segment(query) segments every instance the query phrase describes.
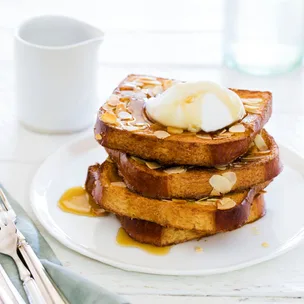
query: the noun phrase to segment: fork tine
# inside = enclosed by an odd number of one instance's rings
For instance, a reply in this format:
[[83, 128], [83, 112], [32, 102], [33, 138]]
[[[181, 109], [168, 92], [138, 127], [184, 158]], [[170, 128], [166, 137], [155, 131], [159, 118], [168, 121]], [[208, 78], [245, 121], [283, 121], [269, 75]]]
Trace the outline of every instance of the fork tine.
[[16, 220], [16, 214], [9, 202], [2, 188], [0, 186], [0, 201], [2, 204], [0, 203], [0, 210], [4, 208], [1, 208], [1, 204], [5, 209], [4, 211], [7, 211], [10, 218], [14, 221]]

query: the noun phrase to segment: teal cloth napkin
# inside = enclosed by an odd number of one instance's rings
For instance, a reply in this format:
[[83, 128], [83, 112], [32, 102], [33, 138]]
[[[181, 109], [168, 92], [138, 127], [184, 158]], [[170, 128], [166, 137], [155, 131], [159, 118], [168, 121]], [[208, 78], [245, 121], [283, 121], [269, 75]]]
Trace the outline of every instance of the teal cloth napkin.
[[[39, 232], [24, 210], [0, 184], [17, 215], [17, 226], [23, 234], [37, 255], [41, 260], [48, 273], [53, 280], [64, 295], [71, 304], [128, 304], [128, 302], [121, 297], [97, 285], [86, 280], [61, 266], [60, 262], [55, 255], [53, 251], [41, 234]], [[27, 300], [21, 282], [19, 278], [17, 269], [13, 261], [7, 256], [0, 254], [0, 263], [3, 267], [13, 283], [24, 299]]]

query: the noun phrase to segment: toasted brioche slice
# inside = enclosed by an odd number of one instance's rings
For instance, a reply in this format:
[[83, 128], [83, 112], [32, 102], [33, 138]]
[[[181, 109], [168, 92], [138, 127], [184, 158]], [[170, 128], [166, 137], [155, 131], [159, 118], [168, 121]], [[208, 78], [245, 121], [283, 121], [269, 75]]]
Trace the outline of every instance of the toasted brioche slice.
[[197, 201], [181, 200], [160, 200], [143, 197], [135, 193], [128, 189], [122, 179], [118, 174], [116, 165], [106, 160], [101, 166], [99, 164], [89, 167], [88, 174], [85, 186], [87, 191], [100, 206], [106, 210], [114, 213], [132, 218], [136, 218], [157, 223], [163, 226], [168, 226], [182, 229], [197, 230], [201, 230], [214, 233], [214, 232], [223, 231], [234, 229], [242, 225], [248, 220], [251, 203], [255, 195], [267, 186], [269, 182], [257, 185], [250, 189], [230, 194], [220, 198], [208, 198]]
[[272, 179], [278, 175], [282, 169], [282, 165], [279, 158], [279, 149], [273, 138], [263, 129], [261, 135], [266, 145], [264, 151], [260, 151], [254, 144], [250, 149], [245, 156], [239, 159], [227, 166], [218, 168], [206, 168], [185, 166], [168, 168], [156, 163], [152, 163], [126, 154], [117, 150], [106, 149], [110, 157], [116, 164], [120, 174], [123, 178], [128, 188], [144, 196], [155, 198], [192, 198], [197, 199], [211, 194], [213, 188], [209, 181], [213, 175], [221, 175], [230, 172], [235, 173], [236, 181], [232, 187], [231, 191], [237, 191], [245, 189]]
[[[170, 227], [164, 227], [160, 225], [155, 223], [137, 219], [132, 219], [128, 217], [122, 216], [117, 216], [123, 228], [129, 236], [139, 242], [144, 243], [151, 244], [157, 246], [166, 246], [181, 243], [195, 239], [197, 239], [208, 236], [214, 233], [209, 233], [193, 230], [178, 229]], [[266, 212], [265, 206], [264, 195], [262, 194], [257, 194], [254, 198], [251, 204], [249, 216], [247, 220], [244, 224], [250, 223], [255, 221], [261, 218]]]
[[245, 127], [244, 132], [238, 133], [230, 131], [228, 127], [212, 134], [202, 132], [196, 133], [185, 131], [181, 134], [177, 134], [177, 129], [171, 129], [149, 120], [145, 113], [145, 99], [163, 92], [176, 81], [168, 79], [135, 75], [129, 75], [114, 91], [110, 98], [100, 109], [95, 127], [95, 137], [98, 142], [105, 147], [118, 150], [149, 160], [155, 160], [164, 164], [173, 164], [211, 166], [227, 164], [246, 153], [255, 135], [260, 131], [271, 116], [272, 108], [272, 94], [268, 92], [232, 89], [240, 96], [245, 106], [246, 115], [240, 123]]

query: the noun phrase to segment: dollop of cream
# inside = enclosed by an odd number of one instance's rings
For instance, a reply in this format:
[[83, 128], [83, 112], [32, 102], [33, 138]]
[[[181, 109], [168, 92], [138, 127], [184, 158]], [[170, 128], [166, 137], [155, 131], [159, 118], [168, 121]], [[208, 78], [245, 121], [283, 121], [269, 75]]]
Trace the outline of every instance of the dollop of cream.
[[179, 128], [193, 132], [197, 132], [201, 130], [207, 132], [211, 132], [219, 130], [241, 119], [245, 116], [245, 110], [242, 102], [240, 98], [236, 93], [213, 82], [207, 81], [201, 81], [197, 82], [188, 82], [175, 84], [163, 93], [146, 101], [146, 111], [149, 117], [161, 124], [167, 126]]

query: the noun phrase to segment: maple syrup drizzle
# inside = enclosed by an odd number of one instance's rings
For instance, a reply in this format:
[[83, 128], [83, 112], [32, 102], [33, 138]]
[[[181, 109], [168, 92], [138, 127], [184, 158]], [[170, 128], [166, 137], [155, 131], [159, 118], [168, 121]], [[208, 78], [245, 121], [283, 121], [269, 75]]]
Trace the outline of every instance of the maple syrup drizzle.
[[129, 247], [133, 247], [138, 248], [147, 252], [154, 255], [164, 255], [168, 254], [171, 248], [171, 246], [159, 247], [153, 245], [140, 243], [134, 240], [127, 234], [123, 228], [119, 228], [118, 233], [117, 231], [116, 241], [120, 246]]
[[107, 215], [107, 212], [94, 202], [94, 201], [84, 188], [80, 186], [76, 186], [78, 187], [73, 187], [65, 191], [58, 201], [58, 207], [62, 210], [66, 212], [75, 214], [80, 215], [94, 217], [103, 216]]

